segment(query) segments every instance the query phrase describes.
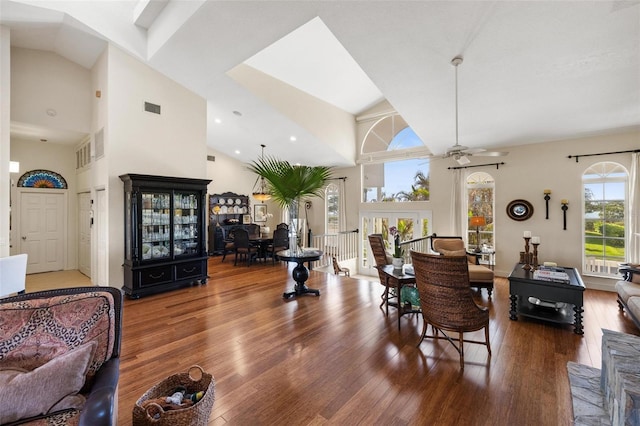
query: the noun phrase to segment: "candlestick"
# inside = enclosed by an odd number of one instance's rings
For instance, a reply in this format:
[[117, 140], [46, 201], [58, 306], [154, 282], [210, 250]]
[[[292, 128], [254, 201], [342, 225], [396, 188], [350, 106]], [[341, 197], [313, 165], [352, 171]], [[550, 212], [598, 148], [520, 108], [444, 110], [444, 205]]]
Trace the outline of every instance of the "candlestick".
[[539, 242], [532, 242], [533, 248], [533, 269], [537, 269], [539, 265], [538, 264], [538, 250]]
[[540, 244], [540, 237], [538, 236], [533, 236], [531, 239], [531, 243], [534, 244]]
[[[525, 264], [523, 265], [523, 269], [530, 271], [532, 268], [530, 264], [530, 257], [529, 250], [530, 246], [529, 245], [530, 237], [524, 237], [525, 243]], [[525, 233], [527, 232], [531, 233], [529, 231], [525, 231]]]
[[527, 239], [525, 238], [530, 238], [531, 236], [531, 232], [529, 231], [524, 231], [524, 238]]
[[566, 199], [562, 199], [564, 200], [561, 200], [562, 207], [561, 208], [563, 212], [563, 230], [566, 230], [567, 228], [567, 223], [566, 216], [568, 208], [568, 202]]

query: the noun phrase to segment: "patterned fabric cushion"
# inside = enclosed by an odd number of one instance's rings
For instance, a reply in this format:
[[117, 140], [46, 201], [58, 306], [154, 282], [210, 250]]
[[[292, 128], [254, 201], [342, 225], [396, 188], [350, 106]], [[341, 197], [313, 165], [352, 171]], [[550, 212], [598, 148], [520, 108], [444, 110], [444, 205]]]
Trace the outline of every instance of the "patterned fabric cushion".
[[89, 292], [55, 297], [0, 304], [0, 365], [4, 367], [15, 367], [31, 371], [58, 356], [91, 341], [98, 341], [97, 346], [86, 377], [92, 377], [103, 363], [111, 357], [115, 338], [115, 316], [112, 296], [107, 293], [93, 293]]
[[55, 358], [42, 366], [32, 371], [25, 371], [21, 369], [0, 369], [0, 422], [4, 424], [12, 421], [50, 413], [71, 408], [81, 408], [84, 403], [84, 397], [76, 398], [85, 381], [85, 376], [97, 342], [93, 341]]
[[68, 411], [61, 412], [48, 416], [23, 423], [18, 423], [22, 426], [78, 426], [80, 418], [80, 412], [77, 410], [66, 410]]

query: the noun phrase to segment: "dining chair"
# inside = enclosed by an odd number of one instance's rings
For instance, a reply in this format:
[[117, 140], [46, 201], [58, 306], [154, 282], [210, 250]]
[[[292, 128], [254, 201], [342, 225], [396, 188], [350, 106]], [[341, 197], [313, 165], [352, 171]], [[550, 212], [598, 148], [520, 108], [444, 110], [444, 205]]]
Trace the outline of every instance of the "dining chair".
[[276, 254], [278, 251], [285, 250], [289, 248], [289, 242], [288, 229], [284, 228], [276, 228], [273, 233], [273, 241], [268, 247], [268, 252], [272, 258], [272, 263], [275, 264]]
[[25, 289], [27, 262], [28, 255], [26, 254], [20, 254], [1, 258], [0, 259], [0, 298], [15, 293], [24, 293]]
[[287, 229], [287, 230], [289, 229], [289, 225], [285, 223], [281, 223], [276, 226], [276, 229]]
[[[455, 256], [444, 256], [411, 251], [411, 255], [420, 301], [423, 320], [423, 326], [420, 340], [417, 345], [418, 348], [425, 338], [444, 339], [448, 340], [458, 352], [460, 357], [460, 368], [464, 370], [464, 342], [486, 345], [490, 358], [491, 352], [489, 337], [489, 308], [479, 306], [475, 303], [469, 284], [468, 262], [465, 255]], [[464, 333], [484, 330], [485, 341], [469, 340], [464, 339]], [[446, 332], [458, 332], [457, 344]], [[433, 335], [427, 336], [427, 330], [429, 323], [435, 331]]]
[[228, 253], [235, 253], [235, 246], [233, 241], [234, 237], [234, 231], [239, 227], [233, 227], [228, 231], [223, 228], [223, 242], [224, 240], [223, 255], [222, 261], [223, 263]]
[[252, 245], [250, 241], [249, 234], [246, 229], [238, 229], [234, 231], [234, 245], [235, 251], [234, 266], [237, 265], [238, 258], [246, 260], [248, 266], [250, 265], [254, 257], [256, 257], [258, 252], [258, 248]]

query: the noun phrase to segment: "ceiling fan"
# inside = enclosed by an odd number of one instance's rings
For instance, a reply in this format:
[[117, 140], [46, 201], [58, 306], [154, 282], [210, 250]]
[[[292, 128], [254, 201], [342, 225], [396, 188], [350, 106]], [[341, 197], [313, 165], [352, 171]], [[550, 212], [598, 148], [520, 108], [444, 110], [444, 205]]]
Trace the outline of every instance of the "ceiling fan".
[[460, 165], [464, 165], [470, 163], [469, 156], [504, 156], [508, 154], [508, 152], [490, 151], [480, 148], [470, 148], [459, 144], [458, 137], [458, 72], [458, 67], [463, 61], [462, 56], [457, 56], [452, 59], [451, 63], [455, 68], [455, 117], [456, 133], [455, 144], [447, 149], [445, 155], [444, 153], [443, 158], [453, 157]]

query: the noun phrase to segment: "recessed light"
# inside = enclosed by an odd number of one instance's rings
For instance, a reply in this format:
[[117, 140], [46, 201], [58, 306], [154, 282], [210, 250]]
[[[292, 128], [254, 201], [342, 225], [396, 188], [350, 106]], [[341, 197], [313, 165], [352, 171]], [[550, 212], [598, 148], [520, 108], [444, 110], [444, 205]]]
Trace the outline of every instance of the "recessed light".
[[242, 113], [238, 111], [234, 110], [233, 113], [235, 115], [240, 117], [241, 115], [242, 117]]
[[46, 110], [47, 115], [51, 117], [55, 117], [57, 115], [57, 111], [54, 109], [50, 108]]
[[297, 140], [296, 136], [290, 136], [290, 140], [291, 142], [295, 142]]
[[239, 150], [235, 150], [235, 154], [239, 155], [241, 152]]
[[219, 118], [215, 118], [214, 121], [216, 124], [219, 124], [223, 121]]

